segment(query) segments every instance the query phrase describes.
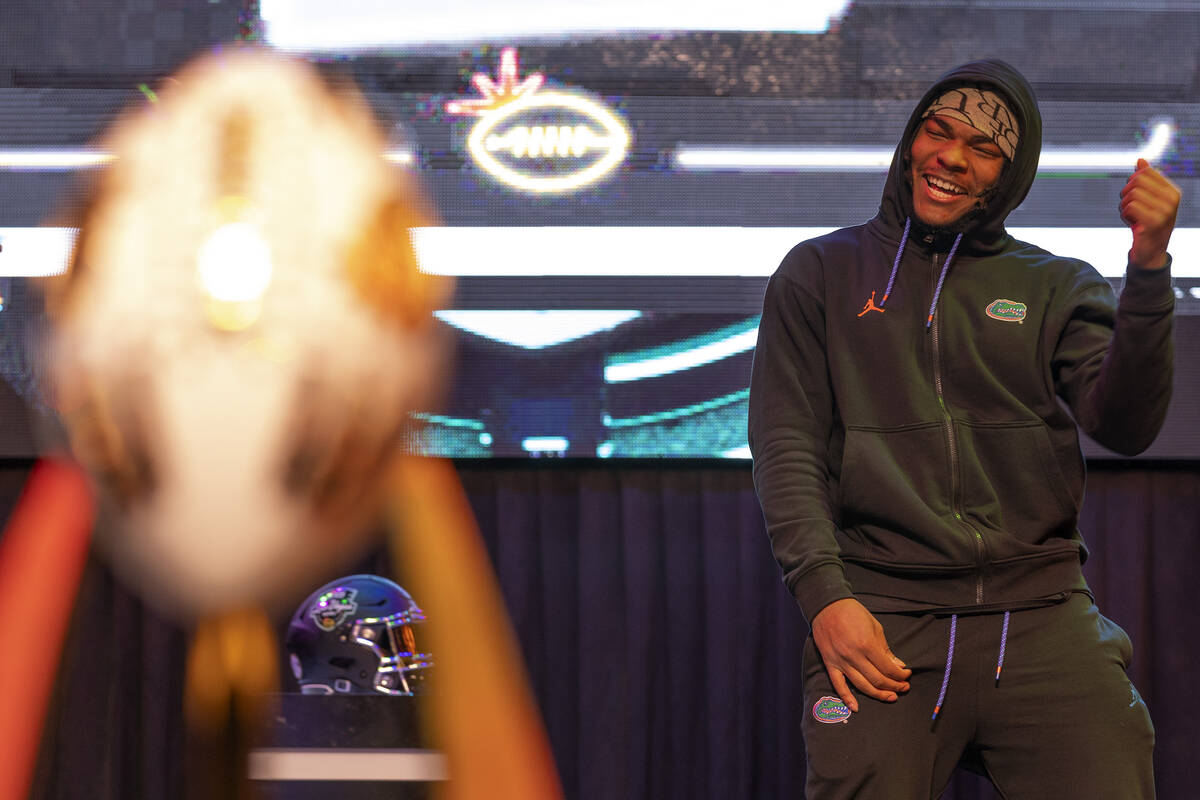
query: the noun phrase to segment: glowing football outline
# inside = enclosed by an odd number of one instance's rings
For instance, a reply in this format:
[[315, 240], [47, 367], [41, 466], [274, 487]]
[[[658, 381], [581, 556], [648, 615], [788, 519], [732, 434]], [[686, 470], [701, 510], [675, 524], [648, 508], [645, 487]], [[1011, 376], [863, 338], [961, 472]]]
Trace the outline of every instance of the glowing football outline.
[[[620, 118], [606, 107], [581, 95], [562, 92], [549, 91], [526, 95], [483, 114], [468, 136], [467, 147], [473, 158], [484, 170], [504, 183], [519, 189], [536, 193], [565, 192], [581, 188], [599, 180], [622, 162], [628, 149], [630, 134]], [[564, 109], [576, 112], [601, 125], [605, 134], [592, 140], [609, 144], [606, 153], [593, 164], [573, 174], [551, 177], [536, 177], [527, 175], [500, 162], [488, 149], [486, 143], [487, 138], [500, 124], [526, 111], [539, 108]]]

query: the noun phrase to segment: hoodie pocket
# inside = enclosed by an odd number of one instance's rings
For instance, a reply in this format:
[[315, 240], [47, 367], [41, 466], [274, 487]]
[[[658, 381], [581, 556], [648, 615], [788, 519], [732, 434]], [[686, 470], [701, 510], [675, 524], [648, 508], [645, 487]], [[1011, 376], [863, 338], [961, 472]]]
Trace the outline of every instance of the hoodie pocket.
[[[838, 489], [839, 523], [847, 541], [843, 543], [843, 556], [910, 564], [941, 564], [956, 557], [943, 551], [949, 544], [936, 534], [950, 515], [949, 492], [951, 484], [948, 453], [943, 425], [932, 423], [897, 429], [847, 428]], [[895, 531], [904, 531], [906, 536], [896, 536]]]
[[1004, 531], [1025, 543], [1040, 544], [1048, 539], [1072, 535], [1078, 511], [1044, 426], [1038, 422], [1014, 424], [992, 425], [958, 424], [962, 446], [963, 511], [994, 529]]

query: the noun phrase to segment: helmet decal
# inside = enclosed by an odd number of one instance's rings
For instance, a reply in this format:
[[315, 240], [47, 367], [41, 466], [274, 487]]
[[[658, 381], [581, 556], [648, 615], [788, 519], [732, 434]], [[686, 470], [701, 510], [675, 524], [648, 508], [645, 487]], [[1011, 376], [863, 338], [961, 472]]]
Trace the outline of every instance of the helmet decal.
[[340, 586], [320, 595], [310, 608], [309, 615], [320, 630], [327, 632], [333, 631], [357, 611], [358, 606], [355, 600], [357, 593], [356, 589]]

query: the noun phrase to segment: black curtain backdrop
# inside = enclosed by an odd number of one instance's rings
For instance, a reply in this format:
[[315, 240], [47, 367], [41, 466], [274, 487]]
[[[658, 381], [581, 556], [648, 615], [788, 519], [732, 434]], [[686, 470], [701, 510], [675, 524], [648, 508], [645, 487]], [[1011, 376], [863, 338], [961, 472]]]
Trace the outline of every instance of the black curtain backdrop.
[[[801, 734], [800, 658], [807, 627], [779, 581], [745, 465], [592, 464], [463, 464], [459, 470], [498, 574], [550, 735], [568, 797], [582, 800], [800, 798], [805, 769]], [[1132, 676], [1151, 709], [1157, 732], [1156, 768], [1160, 799], [1194, 798], [1200, 722], [1200, 694], [1194, 687], [1195, 664], [1200, 663], [1200, 625], [1193, 598], [1200, 555], [1200, 464], [1092, 463], [1082, 525], [1093, 556], [1085, 568], [1102, 610], [1130, 633], [1136, 646]], [[148, 612], [94, 559], [85, 576], [46, 730], [33, 797], [102, 799], [175, 797], [181, 792], [181, 686], [186, 633]], [[994, 800], [990, 787], [964, 772], [948, 788], [944, 800]], [[0, 473], [0, 501], [10, 503], [28, 465], [12, 464]]]

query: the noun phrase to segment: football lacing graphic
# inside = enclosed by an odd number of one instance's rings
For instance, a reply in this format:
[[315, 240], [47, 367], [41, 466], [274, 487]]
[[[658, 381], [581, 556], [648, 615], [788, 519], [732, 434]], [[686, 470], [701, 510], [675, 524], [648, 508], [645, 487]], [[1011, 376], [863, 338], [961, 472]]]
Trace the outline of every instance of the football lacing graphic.
[[501, 134], [494, 134], [487, 137], [485, 145], [489, 152], [507, 150], [515, 158], [583, 156], [590, 150], [606, 150], [617, 144], [611, 137], [597, 134], [584, 125], [568, 126], [517, 126]]

